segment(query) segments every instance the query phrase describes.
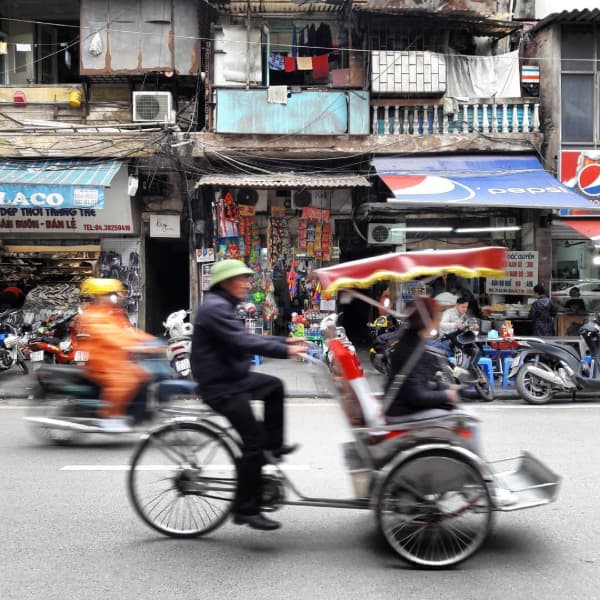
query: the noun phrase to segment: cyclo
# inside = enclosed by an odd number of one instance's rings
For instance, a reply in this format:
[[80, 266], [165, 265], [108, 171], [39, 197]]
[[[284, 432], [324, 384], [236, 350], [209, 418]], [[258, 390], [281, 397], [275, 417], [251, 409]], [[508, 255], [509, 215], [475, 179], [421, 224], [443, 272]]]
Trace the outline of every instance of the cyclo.
[[[453, 566], [473, 555], [481, 546], [490, 531], [493, 511], [510, 511], [547, 504], [556, 498], [560, 477], [526, 451], [515, 457], [487, 463], [472, 450], [466, 416], [452, 415], [421, 421], [387, 423], [356, 357], [342, 343], [332, 339], [334, 374], [340, 404], [348, 419], [354, 441], [344, 444], [345, 460], [354, 485], [355, 497], [348, 499], [311, 497], [302, 494], [275, 460], [266, 453], [271, 473], [263, 475], [263, 510], [274, 510], [283, 505], [373, 510], [380, 530], [392, 549], [410, 563], [427, 569]], [[133, 454], [127, 489], [135, 510], [148, 525], [167, 536], [192, 537], [208, 534], [224, 523], [230, 514], [236, 491], [236, 458], [241, 455], [240, 442], [233, 430], [208, 409], [174, 409], [175, 417], [147, 433]], [[500, 276], [505, 263], [505, 248], [495, 247], [455, 251], [394, 253], [315, 270], [325, 294], [345, 290], [353, 296], [374, 302], [357, 290], [380, 280], [407, 281], [417, 277], [453, 273], [465, 277]], [[496, 505], [492, 491], [495, 484], [511, 491], [515, 501], [509, 506]], [[193, 382], [180, 382], [181, 388], [193, 392]]]

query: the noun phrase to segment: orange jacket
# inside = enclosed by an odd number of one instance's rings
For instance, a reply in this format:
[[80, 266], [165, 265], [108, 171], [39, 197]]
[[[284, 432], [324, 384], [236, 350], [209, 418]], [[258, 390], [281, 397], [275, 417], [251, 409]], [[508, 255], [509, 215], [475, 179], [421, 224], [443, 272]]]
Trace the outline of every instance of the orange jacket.
[[109, 404], [100, 411], [103, 416], [119, 416], [124, 414], [127, 406], [141, 385], [150, 379], [150, 375], [130, 359], [130, 348], [156, 338], [133, 327], [124, 310], [109, 306], [90, 304], [78, 318], [78, 330], [85, 335], [79, 339], [79, 348], [90, 353], [85, 367], [86, 375], [101, 386], [101, 397]]

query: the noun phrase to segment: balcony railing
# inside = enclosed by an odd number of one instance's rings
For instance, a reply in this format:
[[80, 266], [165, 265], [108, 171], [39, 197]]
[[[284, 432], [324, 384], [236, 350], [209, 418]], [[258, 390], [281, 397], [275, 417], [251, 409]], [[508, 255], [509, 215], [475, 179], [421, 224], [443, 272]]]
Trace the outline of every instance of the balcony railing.
[[535, 133], [540, 131], [539, 98], [509, 99], [474, 99], [466, 101], [453, 101], [445, 105], [440, 99], [432, 102], [416, 101], [371, 100], [372, 116], [372, 131], [373, 135], [390, 136], [406, 135], [413, 136], [442, 135], [481, 133], [495, 133], [512, 134]]

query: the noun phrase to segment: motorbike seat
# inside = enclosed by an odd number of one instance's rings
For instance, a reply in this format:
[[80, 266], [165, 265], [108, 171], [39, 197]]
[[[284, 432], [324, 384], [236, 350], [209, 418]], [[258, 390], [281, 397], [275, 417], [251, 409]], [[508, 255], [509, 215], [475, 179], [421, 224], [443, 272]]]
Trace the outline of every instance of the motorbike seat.
[[79, 390], [81, 395], [93, 398], [99, 398], [101, 387], [94, 381], [85, 376], [78, 367], [70, 365], [42, 365], [37, 370], [35, 374], [41, 386], [49, 390], [57, 389], [62, 390], [67, 386], [72, 388], [72, 391]]

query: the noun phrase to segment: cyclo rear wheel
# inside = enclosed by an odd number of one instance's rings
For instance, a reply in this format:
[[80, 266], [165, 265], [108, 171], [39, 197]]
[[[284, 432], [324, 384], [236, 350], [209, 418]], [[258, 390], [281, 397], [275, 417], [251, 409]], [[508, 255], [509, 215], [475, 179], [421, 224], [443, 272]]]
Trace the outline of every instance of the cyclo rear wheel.
[[391, 548], [408, 562], [423, 568], [442, 568], [455, 565], [467, 559], [477, 551], [488, 535], [492, 522], [492, 507], [487, 485], [478, 470], [458, 454], [451, 451], [431, 450], [401, 463], [389, 473], [382, 484], [378, 500], [377, 517], [380, 529]]
[[131, 501], [137, 513], [149, 526], [163, 534], [173, 537], [186, 538], [206, 534], [220, 526], [226, 520], [232, 509], [237, 487], [237, 474], [233, 451], [219, 433], [200, 423], [189, 421], [174, 421], [152, 432], [139, 446], [133, 456], [128, 481], [128, 490]]

